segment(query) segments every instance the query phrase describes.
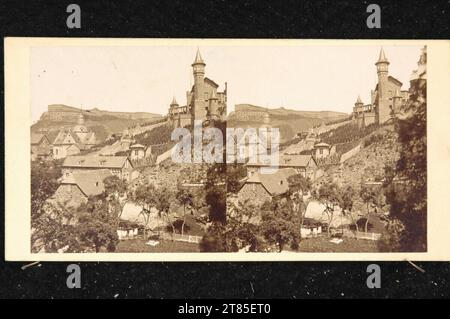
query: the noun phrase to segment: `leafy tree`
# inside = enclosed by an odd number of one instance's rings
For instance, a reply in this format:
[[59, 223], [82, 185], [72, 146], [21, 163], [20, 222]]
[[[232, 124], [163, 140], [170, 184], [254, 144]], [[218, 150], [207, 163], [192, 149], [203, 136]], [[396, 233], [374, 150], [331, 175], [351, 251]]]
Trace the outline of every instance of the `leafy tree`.
[[52, 205], [48, 204], [47, 200], [54, 194], [59, 185], [58, 179], [61, 177], [61, 170], [55, 161], [49, 161], [45, 162], [31, 162], [31, 246], [33, 251], [37, 253], [43, 246], [48, 251], [56, 251], [59, 247], [50, 248], [48, 244], [56, 239], [60, 242], [66, 242], [68, 238], [64, 236], [65, 228], [62, 222], [69, 216], [64, 217], [57, 213], [57, 208]]
[[172, 228], [174, 235], [176, 231], [175, 220], [171, 217], [170, 212], [170, 207], [171, 203], [173, 200], [173, 195], [171, 191], [167, 188], [163, 187], [161, 188], [156, 189], [155, 196], [156, 203], [155, 207], [160, 215], [161, 216], [165, 216]]
[[426, 251], [427, 241], [427, 144], [426, 136], [427, 118], [426, 112], [427, 106], [427, 94], [426, 81], [422, 79], [412, 83], [409, 100], [403, 112], [403, 116], [397, 119], [396, 127], [400, 144], [400, 156], [395, 169], [396, 176], [388, 179], [386, 192], [387, 200], [390, 205], [390, 225], [399, 225], [398, 245], [402, 251]]
[[250, 251], [264, 251], [264, 241], [259, 232], [259, 228], [254, 218], [259, 215], [259, 211], [255, 206], [248, 202], [244, 203], [235, 203], [228, 200], [227, 207], [227, 212], [228, 216], [226, 224], [218, 223], [213, 223], [208, 229], [201, 242], [200, 247], [202, 251], [209, 252], [235, 252], [242, 248], [249, 246]]
[[356, 216], [354, 210], [353, 212], [353, 207], [357, 197], [357, 195], [354, 189], [350, 186], [347, 186], [341, 193], [339, 205], [341, 209], [344, 216], [349, 216], [351, 220], [355, 227], [355, 231], [359, 231], [359, 226], [358, 222], [359, 216]]
[[105, 178], [103, 182], [104, 182], [105, 194], [107, 200], [109, 201], [111, 209], [114, 210], [116, 218], [117, 226], [119, 222], [125, 205], [130, 195], [127, 192], [127, 185], [125, 181], [114, 175]]
[[114, 251], [118, 242], [117, 227], [116, 220], [110, 210], [109, 204], [103, 196], [90, 197], [87, 203], [80, 206], [78, 210], [79, 216], [76, 230], [77, 236], [84, 247], [90, 248], [94, 245], [96, 253], [100, 251], [101, 247], [105, 247], [109, 252]]
[[339, 187], [335, 183], [330, 181], [322, 185], [315, 194], [316, 199], [325, 206], [324, 214], [326, 214], [328, 221], [327, 233], [330, 238], [331, 235], [330, 229], [333, 221], [335, 209], [340, 203], [341, 199], [341, 195]]
[[300, 223], [300, 219], [298, 215], [292, 213], [292, 207], [290, 202], [285, 200], [275, 199], [271, 202], [267, 202], [263, 204], [261, 208], [262, 214], [262, 221], [260, 225], [262, 234], [269, 244], [277, 244], [280, 252], [281, 252], [286, 244], [290, 244], [291, 248], [298, 249], [300, 238], [300, 231], [299, 227]]
[[364, 231], [368, 233], [368, 227], [370, 218], [372, 213], [378, 214], [382, 208], [383, 204], [382, 192], [380, 188], [376, 187], [369, 187], [363, 184], [360, 191], [360, 196], [362, 200], [366, 205], [366, 218], [365, 220]]
[[155, 195], [156, 189], [153, 184], [142, 184], [137, 187], [134, 192], [133, 197], [134, 201], [140, 205], [142, 209], [139, 215], [142, 215], [144, 220], [144, 230], [143, 228], [144, 235], [144, 239], [146, 239], [146, 229], [148, 225], [151, 215], [151, 209], [156, 208], [157, 204], [157, 199]]
[[[306, 211], [310, 200], [306, 199], [304, 195], [310, 192], [312, 186], [310, 180], [304, 177], [300, 174], [299, 174], [288, 177], [288, 182], [290, 197], [292, 201], [292, 206], [293, 212], [299, 216], [300, 222], [299, 228], [300, 232], [303, 227]], [[301, 241], [301, 235], [299, 239]]]
[[177, 201], [183, 206], [183, 221], [181, 227], [181, 233], [183, 236], [186, 222], [186, 207], [188, 206], [192, 207], [194, 204], [194, 195], [188, 190], [180, 187], [180, 185], [179, 184], [178, 189], [176, 196]]
[[241, 186], [240, 180], [246, 176], [246, 171], [245, 167], [241, 164], [236, 163], [232, 163], [232, 164], [227, 165], [226, 172], [226, 177], [227, 189], [226, 187], [227, 193], [236, 193], [240, 190], [240, 186]]

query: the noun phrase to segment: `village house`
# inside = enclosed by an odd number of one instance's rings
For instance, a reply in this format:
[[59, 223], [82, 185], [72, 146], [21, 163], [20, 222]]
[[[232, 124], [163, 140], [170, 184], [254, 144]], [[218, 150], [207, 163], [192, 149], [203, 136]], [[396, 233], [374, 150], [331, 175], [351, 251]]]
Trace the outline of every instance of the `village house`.
[[68, 177], [71, 173], [81, 171], [91, 171], [101, 169], [105, 169], [109, 170], [111, 174], [117, 176], [122, 179], [126, 180], [130, 180], [132, 178], [133, 166], [131, 162], [127, 156], [101, 156], [88, 155], [84, 156], [70, 156], [66, 157], [64, 161], [62, 166], [62, 170], [63, 176]]
[[270, 201], [276, 197], [285, 195], [289, 189], [288, 178], [293, 175], [297, 174], [296, 170], [291, 168], [286, 168], [284, 169], [280, 169], [276, 172], [272, 174], [264, 174], [260, 172], [257, 172], [247, 179], [241, 188], [238, 193], [238, 200], [241, 202], [249, 201], [253, 204], [260, 205], [265, 202]]
[[[316, 178], [316, 174], [318, 166], [316, 161], [312, 155], [297, 155], [283, 154], [279, 155], [279, 159], [278, 168], [281, 169], [286, 168], [290, 168], [294, 169], [297, 174], [300, 174], [304, 177], [313, 180]], [[255, 173], [260, 172], [261, 167], [271, 167], [270, 163], [261, 162], [253, 163], [249, 162], [246, 164], [247, 170], [247, 175], [250, 179]]]
[[58, 133], [52, 144], [53, 156], [54, 159], [59, 159], [67, 157], [67, 156], [79, 154], [82, 150], [89, 149], [98, 143], [94, 132], [90, 131], [85, 125], [83, 113], [80, 113], [77, 125], [72, 128], [66, 129], [68, 128], [61, 129]]
[[34, 161], [40, 159], [45, 159], [49, 156], [51, 155], [51, 147], [50, 142], [48, 138], [45, 134], [39, 133], [31, 133], [31, 160]]
[[335, 154], [336, 150], [336, 147], [323, 142], [319, 143], [314, 145], [314, 154], [316, 159], [322, 159], [334, 154]]
[[66, 207], [79, 207], [82, 203], [86, 203], [89, 197], [99, 195], [103, 193], [105, 189], [104, 186], [104, 179], [112, 175], [109, 169], [96, 169], [98, 170], [80, 171], [75, 171], [67, 175], [63, 175], [62, 179], [58, 188], [50, 200], [55, 202], [60, 205]]
[[130, 159], [133, 161], [138, 161], [142, 159], [147, 158], [151, 156], [152, 152], [151, 146], [148, 146], [148, 147], [141, 144], [135, 144], [130, 146]]

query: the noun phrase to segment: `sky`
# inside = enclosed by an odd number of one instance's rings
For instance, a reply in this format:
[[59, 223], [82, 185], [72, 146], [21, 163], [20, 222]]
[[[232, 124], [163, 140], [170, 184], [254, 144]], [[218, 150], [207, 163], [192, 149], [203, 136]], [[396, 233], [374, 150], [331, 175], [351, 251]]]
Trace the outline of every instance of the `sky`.
[[[346, 45], [256, 45], [204, 45], [199, 41], [199, 48], [206, 65], [206, 76], [220, 85], [219, 91], [223, 91], [224, 83], [228, 82], [228, 112], [233, 111], [236, 104], [247, 103], [271, 108], [282, 107], [298, 110], [335, 111], [350, 113], [359, 93], [364, 103], [370, 103], [370, 90], [375, 87], [377, 78], [375, 64], [381, 47], [377, 45], [350, 46]], [[31, 48], [31, 104], [32, 122], [37, 121], [49, 104], [62, 104], [89, 109], [95, 107], [110, 111], [149, 112], [165, 115], [174, 95], [180, 105], [186, 105], [186, 92], [193, 85], [192, 65], [198, 46], [147, 46], [85, 46], [35, 47]], [[408, 89], [411, 72], [416, 68], [420, 53], [420, 46], [383, 46], [389, 62], [389, 74], [403, 82], [403, 89]]]

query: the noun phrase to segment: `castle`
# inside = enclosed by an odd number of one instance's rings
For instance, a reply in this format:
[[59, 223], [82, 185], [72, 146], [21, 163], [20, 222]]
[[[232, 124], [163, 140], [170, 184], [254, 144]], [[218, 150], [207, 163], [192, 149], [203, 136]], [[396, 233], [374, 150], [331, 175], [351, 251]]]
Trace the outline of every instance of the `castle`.
[[189, 126], [193, 126], [194, 121], [225, 120], [227, 113], [227, 84], [225, 81], [225, 88], [223, 92], [218, 92], [219, 85], [209, 78], [205, 77], [205, 68], [206, 64], [203, 60], [199, 50], [197, 50], [195, 59], [192, 64], [194, 79], [194, 84], [190, 91], [186, 91], [186, 105], [180, 106], [177, 102], [175, 96], [170, 104], [168, 115], [168, 121], [172, 124], [174, 128]]
[[354, 121], [356, 121], [359, 127], [363, 127], [366, 125], [375, 124], [380, 125], [387, 122], [393, 118], [395, 118], [409, 98], [409, 91], [401, 89], [403, 83], [388, 74], [388, 70], [389, 62], [383, 49], [381, 48], [378, 61], [375, 63], [377, 70], [378, 82], [374, 90], [371, 91], [371, 102], [368, 104], [364, 104], [359, 95], [353, 108], [353, 112], [352, 116]]

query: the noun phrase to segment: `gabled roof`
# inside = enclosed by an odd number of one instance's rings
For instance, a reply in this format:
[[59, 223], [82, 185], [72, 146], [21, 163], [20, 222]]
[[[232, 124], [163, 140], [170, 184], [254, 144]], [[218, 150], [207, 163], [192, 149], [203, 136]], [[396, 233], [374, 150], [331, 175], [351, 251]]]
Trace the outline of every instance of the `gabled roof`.
[[64, 161], [62, 167], [69, 167], [90, 168], [122, 168], [127, 160], [127, 156], [98, 156], [88, 155], [86, 156], [79, 155], [75, 156], [67, 156]]
[[204, 80], [205, 83], [209, 83], [210, 84], [216, 88], [220, 87], [219, 86], [217, 83], [207, 77], [205, 77]]
[[133, 144], [135, 145], [131, 145], [130, 148], [140, 148], [144, 149], [147, 147], [141, 144]]
[[259, 172], [256, 173], [246, 181], [246, 184], [261, 184], [266, 190], [272, 196], [286, 193], [289, 189], [288, 180], [289, 177], [296, 174], [295, 170], [290, 168], [286, 169], [280, 169], [274, 173], [270, 174], [263, 174]]
[[44, 134], [40, 133], [31, 133], [31, 139], [30, 137], [31, 144], [39, 144], [43, 138], [47, 138], [46, 137]]
[[395, 78], [391, 76], [388, 76], [388, 80], [400, 86], [400, 87], [402, 86], [402, 82]]
[[70, 144], [81, 143], [80, 139], [79, 138], [75, 133], [70, 130], [61, 130], [58, 134], [53, 143], [53, 144], [58, 145], [60, 145], [69, 144], [64, 142], [65, 138], [69, 135], [71, 136], [74, 141], [74, 143], [68, 143]]
[[314, 147], [329, 147], [327, 148], [331, 147], [330, 145], [324, 142], [320, 142], [322, 143], [315, 144]]
[[105, 178], [112, 175], [109, 170], [105, 169], [98, 169], [100, 170], [80, 171], [76, 171], [72, 173], [67, 177], [63, 177], [63, 179], [61, 182], [62, 185], [67, 184], [77, 185], [83, 193], [87, 196], [93, 196], [98, 195], [104, 192], [104, 184], [103, 182]]

